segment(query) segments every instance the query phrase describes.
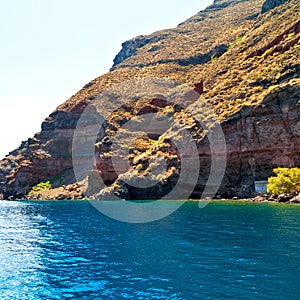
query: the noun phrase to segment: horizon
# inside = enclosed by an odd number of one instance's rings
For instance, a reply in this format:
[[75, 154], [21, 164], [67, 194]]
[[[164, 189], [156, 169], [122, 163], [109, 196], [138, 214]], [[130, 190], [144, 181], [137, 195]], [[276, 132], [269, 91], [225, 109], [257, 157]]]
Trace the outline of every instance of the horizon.
[[[2, 34], [4, 47], [0, 49], [1, 66], [0, 77], [2, 85], [0, 92], [0, 100], [2, 104], [2, 108], [0, 116], [1, 138], [4, 142], [0, 150], [0, 159], [20, 146], [21, 142], [28, 139], [41, 130], [41, 122], [61, 104], [82, 88], [86, 83], [108, 72], [113, 64], [113, 59], [121, 49], [121, 44], [127, 40], [139, 35], [147, 35], [159, 30], [175, 27], [181, 22], [209, 6], [214, 1], [193, 1], [188, 5], [182, 0], [161, 2], [156, 0], [142, 6], [137, 0], [132, 0], [125, 3], [115, 1], [103, 4], [96, 0], [89, 0], [85, 2], [67, 0], [62, 3], [57, 0], [50, 2], [41, 2], [37, 0], [26, 2], [16, 0], [8, 3], [3, 3], [1, 21]], [[147, 9], [147, 14], [143, 13]]]

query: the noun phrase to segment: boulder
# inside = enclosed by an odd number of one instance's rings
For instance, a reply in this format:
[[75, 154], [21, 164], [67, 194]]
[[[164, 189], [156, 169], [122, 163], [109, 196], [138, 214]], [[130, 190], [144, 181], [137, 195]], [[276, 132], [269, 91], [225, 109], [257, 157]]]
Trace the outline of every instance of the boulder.
[[289, 201], [291, 203], [300, 203], [300, 194], [296, 196]]
[[266, 200], [264, 197], [259, 195], [260, 196], [255, 196], [257, 197], [253, 198], [253, 202], [262, 202]]
[[282, 194], [280, 195], [279, 195], [277, 200], [279, 203], [283, 203], [288, 202], [293, 198], [293, 196], [286, 194]]

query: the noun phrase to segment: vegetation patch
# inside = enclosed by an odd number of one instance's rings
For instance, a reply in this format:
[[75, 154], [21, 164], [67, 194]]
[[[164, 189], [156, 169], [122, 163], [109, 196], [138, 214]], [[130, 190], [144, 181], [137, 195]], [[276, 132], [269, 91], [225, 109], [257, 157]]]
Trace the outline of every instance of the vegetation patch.
[[42, 193], [51, 189], [51, 185], [50, 181], [45, 181], [47, 182], [42, 182], [34, 186], [29, 193], [29, 195], [32, 195]]
[[271, 194], [277, 195], [285, 193], [289, 193], [298, 194], [300, 193], [300, 168], [277, 168], [273, 170], [276, 175], [277, 176], [270, 177], [268, 180], [268, 192], [273, 193]]

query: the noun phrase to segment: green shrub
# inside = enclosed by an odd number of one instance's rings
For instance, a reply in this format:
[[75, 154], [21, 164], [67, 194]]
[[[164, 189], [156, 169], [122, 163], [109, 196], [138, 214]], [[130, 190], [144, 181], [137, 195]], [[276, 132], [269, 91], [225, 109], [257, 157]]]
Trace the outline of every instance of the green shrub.
[[262, 55], [262, 58], [265, 58], [266, 57], [272, 52], [273, 48], [271, 48], [267, 49]]
[[243, 43], [243, 37], [236, 37], [236, 42], [239, 46], [240, 45]]
[[278, 195], [284, 193], [300, 193], [300, 168], [277, 168], [273, 170], [276, 175], [277, 176], [271, 177], [268, 180], [268, 192], [273, 193], [271, 194]]
[[290, 33], [288, 35], [288, 39], [292, 39], [295, 35], [295, 32]]
[[50, 181], [45, 181], [47, 182], [42, 182], [34, 186], [29, 193], [30, 195], [39, 193], [44, 192], [50, 189], [51, 189], [51, 185]]

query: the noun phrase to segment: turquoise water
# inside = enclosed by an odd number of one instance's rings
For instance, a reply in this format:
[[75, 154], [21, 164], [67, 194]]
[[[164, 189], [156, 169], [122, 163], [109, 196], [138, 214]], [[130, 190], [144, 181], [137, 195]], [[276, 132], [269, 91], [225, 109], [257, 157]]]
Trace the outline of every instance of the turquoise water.
[[211, 203], [201, 210], [195, 202], [186, 203], [174, 213], [163, 220], [146, 224], [131, 224], [118, 222], [102, 215], [88, 202], [5, 202], [0, 202], [0, 299], [246, 299], [300, 299], [300, 228], [299, 224], [300, 206], [245, 203], [229, 203], [219, 202]]

